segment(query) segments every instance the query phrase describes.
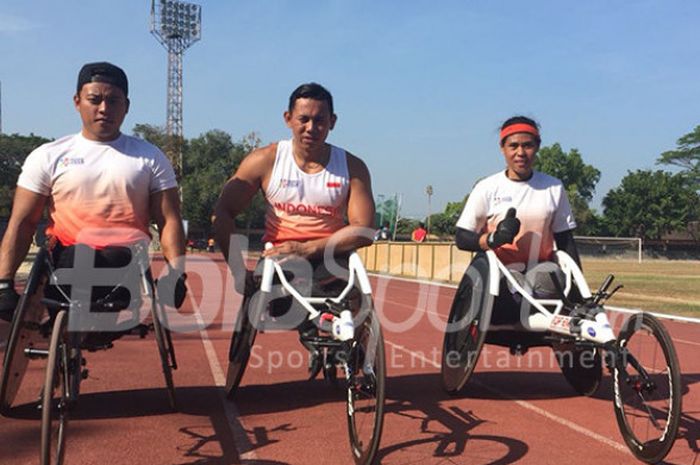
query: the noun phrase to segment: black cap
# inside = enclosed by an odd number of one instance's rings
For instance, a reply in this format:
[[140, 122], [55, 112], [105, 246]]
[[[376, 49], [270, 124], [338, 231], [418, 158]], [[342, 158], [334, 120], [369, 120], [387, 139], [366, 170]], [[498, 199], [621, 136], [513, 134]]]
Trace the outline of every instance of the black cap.
[[125, 72], [117, 66], [107, 62], [86, 63], [80, 70], [77, 83], [77, 92], [79, 94], [84, 84], [92, 82], [101, 82], [111, 84], [121, 88], [126, 96], [128, 96], [128, 81]]

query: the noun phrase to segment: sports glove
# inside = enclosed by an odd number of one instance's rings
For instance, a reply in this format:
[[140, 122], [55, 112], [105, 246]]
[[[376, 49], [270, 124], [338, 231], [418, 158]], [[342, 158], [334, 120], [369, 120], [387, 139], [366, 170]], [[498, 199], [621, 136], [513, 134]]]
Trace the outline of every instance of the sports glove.
[[15, 290], [14, 285], [14, 281], [11, 279], [0, 279], [0, 319], [9, 322], [11, 321], [20, 296]]
[[519, 220], [516, 217], [516, 212], [515, 208], [510, 208], [507, 212], [505, 218], [497, 225], [496, 230], [490, 233], [487, 238], [487, 244], [490, 249], [494, 249], [504, 244], [511, 244], [518, 233], [521, 225]]
[[186, 281], [187, 277], [186, 273], [179, 271], [168, 266], [169, 270], [168, 274], [156, 281], [159, 301], [168, 306], [176, 308], [181, 308], [187, 293]]

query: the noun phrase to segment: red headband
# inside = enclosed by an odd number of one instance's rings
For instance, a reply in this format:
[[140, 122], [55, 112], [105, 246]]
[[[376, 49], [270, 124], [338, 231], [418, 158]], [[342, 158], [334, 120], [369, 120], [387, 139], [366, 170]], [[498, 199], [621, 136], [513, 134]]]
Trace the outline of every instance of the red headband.
[[534, 126], [526, 123], [516, 123], [508, 126], [502, 129], [500, 133], [500, 139], [501, 143], [505, 138], [515, 133], [528, 133], [533, 135], [539, 138], [539, 133], [538, 129]]

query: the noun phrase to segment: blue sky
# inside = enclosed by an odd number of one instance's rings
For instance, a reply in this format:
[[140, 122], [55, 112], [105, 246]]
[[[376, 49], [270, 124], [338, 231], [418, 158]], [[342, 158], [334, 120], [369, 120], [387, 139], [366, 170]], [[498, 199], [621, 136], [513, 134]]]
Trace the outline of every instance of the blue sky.
[[[339, 121], [329, 140], [364, 158], [372, 174], [375, 194], [403, 193], [403, 215], [417, 217], [427, 214], [426, 184], [433, 185], [432, 211], [442, 210], [447, 202], [462, 199], [476, 180], [505, 166], [496, 142], [500, 123], [516, 113], [534, 117], [542, 125], [543, 145], [559, 142], [565, 149], [578, 148], [586, 162], [603, 171], [593, 206], [631, 170], [653, 168], [660, 153], [675, 147], [676, 140], [700, 123], [700, 1], [523, 1], [241, 0], [205, 0], [201, 3], [203, 38], [184, 54], [184, 132], [190, 138], [216, 127], [238, 139], [254, 130], [265, 143], [289, 136], [281, 118], [290, 92], [301, 82], [319, 81], [333, 92]], [[129, 73], [132, 105], [123, 129], [129, 133], [136, 123], [165, 124], [167, 53], [149, 32], [150, 0], [32, 0], [1, 0], [0, 11], [0, 71], [3, 132], [56, 137], [79, 130], [79, 119], [71, 104], [78, 68], [87, 61], [109, 60], [121, 66]]]

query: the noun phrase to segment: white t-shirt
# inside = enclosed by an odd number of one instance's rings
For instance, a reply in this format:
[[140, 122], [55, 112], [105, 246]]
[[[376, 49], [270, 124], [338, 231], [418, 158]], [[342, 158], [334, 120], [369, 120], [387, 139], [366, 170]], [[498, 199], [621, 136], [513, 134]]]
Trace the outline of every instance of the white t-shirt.
[[54, 236], [64, 245], [72, 245], [79, 242], [95, 248], [102, 248], [112, 245], [128, 245], [148, 237], [148, 228], [150, 217], [149, 204], [150, 194], [177, 187], [176, 179], [172, 166], [160, 149], [143, 140], [123, 134], [113, 141], [107, 142], [90, 141], [78, 133], [43, 145], [34, 150], [25, 161], [16, 185], [49, 198], [49, 224], [46, 234]]
[[292, 240], [301, 241], [330, 236], [336, 231], [345, 226], [345, 215], [347, 208], [350, 178], [346, 152], [339, 147], [331, 146], [330, 158], [326, 167], [321, 171], [310, 174], [303, 171], [294, 160], [292, 139], [278, 142], [275, 162], [265, 194], [268, 207], [266, 216], [265, 233], [263, 240], [278, 243]]
[[522, 263], [528, 268], [536, 263], [552, 259], [554, 247], [554, 234], [573, 229], [576, 225], [564, 187], [560, 180], [535, 170], [532, 177], [526, 181], [515, 181], [508, 178], [504, 170], [478, 182], [471, 193], [456, 226], [468, 230], [481, 234], [495, 230], [498, 223], [503, 220], [509, 208], [516, 208], [516, 217], [521, 221], [521, 228], [513, 244], [506, 244], [496, 249], [496, 253], [505, 264]]

